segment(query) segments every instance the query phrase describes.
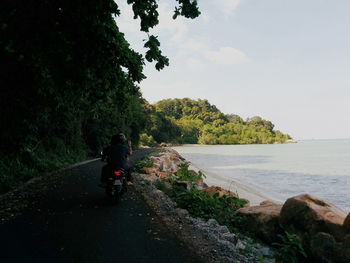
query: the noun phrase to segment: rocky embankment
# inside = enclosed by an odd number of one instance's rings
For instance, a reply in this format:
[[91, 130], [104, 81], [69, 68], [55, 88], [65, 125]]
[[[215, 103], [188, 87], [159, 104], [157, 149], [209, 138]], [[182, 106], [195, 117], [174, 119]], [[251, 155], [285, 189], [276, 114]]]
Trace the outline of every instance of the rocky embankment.
[[[154, 209], [171, 231], [194, 251], [208, 262], [237, 262], [248, 263], [261, 262], [262, 258], [266, 262], [275, 262], [274, 255], [276, 254], [272, 248], [260, 242], [256, 242], [240, 234], [230, 232], [227, 226], [221, 225], [214, 219], [205, 220], [191, 216], [187, 210], [179, 208], [176, 203], [166, 194], [157, 188], [157, 184], [161, 181], [165, 181], [171, 175], [175, 173], [179, 169], [179, 165], [187, 162], [177, 152], [171, 149], [167, 149], [162, 153], [150, 157], [153, 163], [152, 167], [143, 167], [144, 173], [134, 173], [133, 176], [136, 188], [142, 192], [147, 203]], [[221, 196], [226, 195], [236, 195], [219, 187], [209, 187], [201, 180], [193, 182], [185, 181], [178, 181], [174, 183], [188, 189], [192, 187], [206, 191], [211, 195], [217, 193]]]
[[[258, 206], [246, 206], [237, 210], [236, 215], [244, 218], [244, 230], [251, 233], [269, 244], [280, 242], [280, 236], [287, 233], [293, 235], [304, 248], [307, 255], [305, 262], [319, 262], [350, 263], [350, 215], [337, 206], [309, 195], [305, 194], [289, 198], [284, 204], [278, 204], [268, 200], [263, 202]], [[274, 262], [272, 249], [259, 243], [255, 243], [240, 234], [233, 233], [225, 226], [219, 225], [216, 220], [212, 219], [205, 221], [199, 218], [192, 217], [186, 210], [177, 208], [177, 204], [173, 201], [163, 192], [157, 189], [157, 182], [166, 180], [179, 169], [179, 164], [187, 162], [177, 152], [171, 149], [166, 149], [165, 151], [155, 156], [150, 157], [153, 163], [152, 167], [144, 168], [144, 173], [134, 174], [137, 187], [144, 192], [145, 199], [162, 217], [167, 225], [182, 239], [210, 261], [217, 260], [221, 262], [261, 262], [262, 257], [267, 262]], [[194, 187], [208, 192], [211, 196], [218, 192], [218, 196], [235, 194], [216, 186], [209, 187], [201, 180], [194, 182], [181, 181], [176, 183], [188, 188]]]

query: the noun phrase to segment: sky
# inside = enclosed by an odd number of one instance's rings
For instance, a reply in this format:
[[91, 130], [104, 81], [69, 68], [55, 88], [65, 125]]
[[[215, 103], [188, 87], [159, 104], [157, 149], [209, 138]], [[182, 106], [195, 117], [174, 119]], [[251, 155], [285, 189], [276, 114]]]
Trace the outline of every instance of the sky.
[[[238, 114], [243, 118], [258, 116], [271, 121], [275, 124], [275, 128], [289, 134], [296, 139], [321, 139], [350, 138], [350, 0], [199, 0], [198, 4], [202, 14], [195, 20], [182, 18], [172, 19], [173, 10], [176, 4], [175, 0], [159, 1], [160, 24], [149, 33], [158, 35], [163, 53], [170, 59], [170, 66], [159, 72], [149, 62], [145, 67], [146, 80], [140, 83], [141, 90], [145, 99], [152, 103], [168, 98], [177, 98], [208, 99], [210, 103], [216, 105], [222, 112]], [[147, 34], [139, 31], [139, 20], [133, 20], [131, 6], [117, 1], [122, 15], [116, 18], [117, 24], [133, 48], [140, 53], [145, 53], [143, 46]]]

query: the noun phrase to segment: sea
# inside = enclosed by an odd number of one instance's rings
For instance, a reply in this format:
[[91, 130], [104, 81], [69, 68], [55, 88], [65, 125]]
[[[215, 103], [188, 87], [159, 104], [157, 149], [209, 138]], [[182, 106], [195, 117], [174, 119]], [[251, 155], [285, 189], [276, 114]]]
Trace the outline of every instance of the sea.
[[224, 179], [225, 182], [238, 182], [258, 192], [263, 193], [271, 199], [282, 202], [293, 196], [306, 193], [330, 202], [350, 213], [350, 139], [340, 139], [336, 140], [305, 140], [289, 144], [239, 145], [185, 145], [173, 148], [195, 166], [206, 174], [211, 174]]

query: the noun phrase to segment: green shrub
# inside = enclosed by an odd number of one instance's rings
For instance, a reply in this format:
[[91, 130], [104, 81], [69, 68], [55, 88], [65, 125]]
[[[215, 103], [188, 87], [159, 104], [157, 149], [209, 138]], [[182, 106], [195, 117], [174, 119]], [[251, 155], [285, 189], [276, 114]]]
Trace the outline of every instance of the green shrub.
[[286, 263], [295, 263], [299, 262], [304, 259], [308, 257], [303, 247], [303, 245], [301, 241], [298, 237], [297, 235], [286, 232], [285, 233], [284, 235], [278, 235], [279, 238], [281, 242], [279, 243], [274, 243], [274, 245], [278, 247], [279, 251], [279, 254], [277, 258], [277, 262]]
[[242, 218], [235, 215], [235, 211], [245, 205], [246, 201], [238, 198], [227, 196], [219, 197], [218, 193], [211, 197], [207, 192], [193, 188], [189, 191], [179, 186], [174, 185], [170, 194], [170, 195], [176, 202], [180, 208], [187, 209], [193, 216], [202, 218], [207, 220], [213, 218], [217, 220], [220, 224], [228, 226], [233, 231], [237, 226], [241, 222]]
[[181, 164], [180, 163], [178, 171], [176, 172], [177, 180], [184, 181], [196, 181], [204, 178], [205, 176], [202, 172], [196, 173], [189, 170], [189, 164], [185, 163]]
[[154, 139], [152, 135], [147, 135], [146, 133], [142, 133], [141, 135], [140, 133], [140, 138], [139, 143], [144, 146], [151, 146], [149, 147], [157, 146], [157, 142]]
[[152, 167], [153, 165], [152, 159], [151, 161], [149, 158], [150, 157], [146, 157], [142, 159], [134, 162], [133, 165], [133, 170], [137, 172], [142, 172], [142, 168], [145, 167]]
[[162, 191], [168, 195], [171, 195], [171, 191], [172, 191], [171, 187], [168, 187], [165, 183], [164, 181], [160, 180], [158, 180], [157, 182], [156, 180], [155, 187], [158, 189]]

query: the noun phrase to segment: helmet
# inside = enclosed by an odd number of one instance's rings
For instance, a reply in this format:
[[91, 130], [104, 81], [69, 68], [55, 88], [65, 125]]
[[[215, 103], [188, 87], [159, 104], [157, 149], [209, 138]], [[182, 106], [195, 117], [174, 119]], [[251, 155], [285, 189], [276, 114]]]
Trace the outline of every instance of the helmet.
[[118, 133], [117, 135], [119, 139], [120, 142], [124, 143], [126, 140], [126, 136], [122, 133]]
[[126, 138], [124, 134], [123, 133], [119, 133], [117, 134], [112, 136], [111, 140], [111, 144], [121, 144], [125, 142], [126, 140]]

